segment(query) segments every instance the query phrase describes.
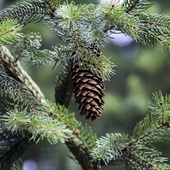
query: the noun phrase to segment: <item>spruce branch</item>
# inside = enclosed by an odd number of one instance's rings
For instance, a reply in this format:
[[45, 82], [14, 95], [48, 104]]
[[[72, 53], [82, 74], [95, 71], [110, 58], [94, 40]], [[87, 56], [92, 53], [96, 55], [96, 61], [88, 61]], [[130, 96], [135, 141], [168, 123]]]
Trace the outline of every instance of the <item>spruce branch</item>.
[[[95, 135], [94, 134], [90, 132], [89, 134], [89, 129], [83, 128], [82, 125], [75, 120], [74, 115], [69, 115], [66, 110], [62, 110], [65, 109], [59, 106], [56, 107], [55, 105], [47, 104], [48, 105], [47, 111], [52, 115], [56, 117], [60, 120], [65, 123], [67, 127], [73, 131], [76, 138], [69, 138], [67, 142], [66, 143], [70, 149], [75, 155], [75, 156], [78, 160], [78, 154], [77, 156], [78, 152], [80, 157], [81, 154], [81, 159], [79, 157], [79, 162], [83, 163], [81, 162], [84, 160], [89, 160], [90, 162], [90, 158], [85, 156], [85, 155], [84, 154], [88, 154], [91, 153], [91, 149], [93, 149], [95, 145], [96, 138], [91, 139], [93, 138], [90, 137]], [[119, 147], [113, 150], [118, 152], [114, 153], [116, 157], [116, 153], [118, 154], [116, 158], [121, 158], [121, 160], [123, 156], [123, 162], [127, 161], [130, 163], [135, 162], [135, 160], [144, 161], [143, 165], [144, 164], [145, 162], [147, 167], [149, 167], [153, 164], [151, 162], [150, 164], [148, 159], [150, 159], [153, 157], [148, 157], [147, 159], [143, 158], [142, 152], [141, 150], [141, 155], [136, 153], [137, 151], [138, 153], [138, 149], [141, 149], [139, 141], [141, 135], [139, 135], [139, 139], [135, 141], [133, 139], [128, 146], [127, 148], [127, 143], [128, 142], [124, 143], [126, 147], [124, 147], [121, 151], [120, 146], [116, 146]], [[167, 126], [169, 121], [168, 120], [164, 113], [166, 111], [161, 106], [161, 116], [164, 115], [167, 121], [164, 120], [162, 124], [162, 125]], [[86, 165], [82, 165], [83, 167], [87, 169], [87, 166], [98, 167], [98, 162], [97, 164], [95, 160], [91, 165], [86, 163]], [[111, 160], [111, 162], [119, 161], [117, 159], [112, 161], [113, 156], [111, 155], [112, 157], [109, 157], [105, 160], [104, 158], [103, 160], [107, 161]], [[146, 135], [142, 136], [141, 141], [145, 137], [149, 137], [150, 133], [151, 132], [147, 132]], [[157, 156], [155, 161], [156, 161], [160, 164], [158, 160], [165, 161], [167, 159], [160, 158], [162, 159], [157, 159]], [[156, 102], [158, 100], [159, 106], [161, 105], [159, 104], [164, 102], [162, 100], [160, 101], [155, 97]], [[168, 167], [168, 165], [166, 164], [161, 164], [160, 167]], [[54, 110], [57, 109], [58, 111], [58, 107], [62, 109], [61, 112]], [[29, 122], [25, 122], [27, 123], [25, 125], [29, 127]], [[83, 154], [85, 157], [86, 158], [82, 160], [82, 159]], [[155, 153], [152, 152], [147, 152], [151, 154], [151, 155]], [[77, 139], [81, 140], [77, 144]], [[135, 164], [132, 164], [131, 167], [136, 166]], [[142, 165], [137, 165], [139, 169]], [[90, 145], [93, 140], [94, 145], [93, 143], [90, 147]], [[166, 101], [169, 101], [167, 97], [166, 96]], [[142, 148], [146, 149], [147, 150], [143, 145]], [[144, 123], [148, 124], [145, 120]], [[8, 125], [7, 127], [13, 127]], [[89, 135], [88, 137], [87, 135], [87, 131]], [[82, 145], [84, 149], [82, 151]], [[129, 159], [129, 156], [133, 158]], [[34, 131], [31, 127], [30, 129]], [[107, 149], [105, 152], [107, 153]], [[162, 99], [162, 95], [161, 97], [160, 98]], [[31, 115], [34, 116], [35, 114]], [[12, 120], [11, 117], [10, 120]], [[26, 118], [22, 119], [25, 120], [25, 119]], [[148, 123], [151, 124], [151, 122]], [[110, 152], [113, 153], [113, 152], [114, 151]], [[50, 110], [52, 109], [53, 111]], [[161, 119], [162, 121], [162, 116]], [[151, 135], [150, 138], [152, 137]]]
[[42, 20], [45, 16], [52, 16], [53, 14], [53, 13], [49, 7], [49, 6], [46, 2], [42, 1], [29, 1], [27, 2], [22, 2], [18, 4], [6, 9], [1, 11], [0, 16], [0, 23], [8, 19], [17, 21], [17, 24], [20, 25], [25, 25], [31, 22], [38, 22]]
[[169, 127], [170, 115], [168, 109], [169, 109], [170, 97], [169, 95], [163, 96], [161, 91], [158, 92], [154, 94], [153, 95], [153, 101], [150, 101], [149, 104], [149, 108], [151, 109], [151, 113], [144, 118], [144, 120], [138, 123], [134, 130], [134, 134], [133, 138], [136, 138], [136, 140], [133, 144], [133, 141], [131, 145], [136, 144], [136, 142], [143, 143], [150, 143], [157, 142], [164, 139], [165, 141], [170, 135]]
[[115, 134], [106, 134], [105, 138], [104, 136], [98, 139], [96, 143], [96, 147], [92, 150], [91, 154], [90, 154], [92, 158], [96, 161], [98, 161], [102, 164], [103, 163], [106, 165], [110, 163], [112, 161], [120, 161], [123, 156], [124, 153], [123, 153], [126, 148], [127, 148], [128, 136], [117, 133]]
[[[7, 112], [11, 112], [15, 109], [28, 111], [27, 112], [27, 114], [32, 115], [30, 114], [35, 114], [35, 110], [38, 105], [37, 99], [33, 97], [33, 93], [32, 93], [22, 84], [27, 83], [25, 84], [30, 85], [30, 80], [29, 83], [25, 80], [24, 81], [23, 77], [28, 74], [23, 74], [23, 69], [15, 62], [13, 57], [7, 49], [6, 47], [2, 46], [1, 49], [1, 54], [0, 77], [1, 81], [0, 86], [0, 95], [1, 101], [0, 105], [1, 109], [0, 115], [1, 113], [1, 129], [4, 135], [8, 135], [3, 138], [1, 134], [1, 140], [0, 138], [2, 148], [1, 148], [3, 155], [1, 155], [0, 160], [1, 158], [1, 163], [0, 165], [3, 169], [4, 167], [8, 169], [9, 167], [14, 168], [17, 161], [15, 162], [27, 148], [29, 146], [33, 144], [34, 142], [30, 140], [30, 134], [25, 135], [20, 133], [18, 132], [20, 131], [15, 131], [16, 125], [15, 127], [16, 123], [13, 127], [13, 132], [16, 132], [12, 134], [12, 132], [6, 128], [3, 120], [3, 116], [7, 116], [6, 115]], [[12, 141], [9, 143], [7, 142]], [[24, 147], [21, 146], [23, 145]]]
[[157, 151], [155, 148], [148, 147], [143, 145], [138, 145], [131, 149], [126, 151], [126, 154], [129, 155], [123, 158], [127, 161], [130, 170], [131, 169], [144, 169], [142, 168], [157, 170], [163, 169], [168, 170], [170, 167], [170, 165], [167, 163], [165, 163], [169, 160], [167, 158], [161, 157], [162, 153]]
[[0, 168], [1, 170], [6, 169], [10, 169], [19, 170], [20, 164], [21, 164], [21, 160], [19, 159], [18, 158], [22, 157], [21, 156], [25, 151], [27, 149], [34, 144], [32, 140], [31, 139], [30, 141], [28, 136], [12, 134], [11, 133], [10, 131], [5, 130], [3, 125], [1, 122], [0, 131], [0, 137], [1, 135], [0, 142]]
[[140, 12], [145, 10], [149, 8], [154, 4], [152, 0], [126, 0], [124, 3], [125, 10], [127, 13], [136, 12]]
[[23, 134], [26, 129], [32, 136], [31, 139], [36, 142], [45, 138], [52, 144], [56, 144], [58, 141], [59, 139], [61, 142], [65, 142], [67, 140], [68, 136], [71, 136], [72, 132], [66, 128], [66, 126], [61, 122], [56, 119], [52, 119], [51, 116], [50, 118], [46, 112], [40, 111], [36, 113], [38, 115], [31, 115], [24, 111], [19, 111], [15, 110], [11, 112], [9, 112], [3, 116], [2, 121], [4, 121], [4, 126], [5, 128], [13, 133], [19, 132]]
[[[79, 163], [83, 170], [91, 170], [97, 167], [96, 163], [91, 161], [91, 159], [89, 156], [90, 153], [92, 148], [95, 146], [95, 141], [96, 143], [97, 138], [96, 134], [93, 132], [91, 128], [86, 125], [84, 126], [79, 122], [75, 119], [75, 116], [76, 115], [67, 113], [65, 109], [64, 108], [63, 112], [58, 112], [58, 114], [57, 115], [55, 111], [50, 113], [56, 117], [67, 125], [68, 128], [74, 133], [74, 137], [69, 138], [65, 143], [69, 149], [75, 157]], [[55, 109], [56, 107], [55, 105], [51, 105], [50, 108], [54, 107]], [[60, 107], [58, 104], [57, 107]]]
[[[50, 102], [48, 107], [55, 111], [50, 112], [50, 114], [54, 116], [66, 125], [71, 130], [72, 130], [75, 135], [79, 139], [80, 145], [84, 145], [83, 146], [86, 150], [86, 152], [90, 153], [92, 148], [95, 146], [95, 141], [96, 143], [97, 138], [96, 134], [92, 132], [91, 128], [86, 125], [84, 127], [81, 122], [79, 122], [75, 119], [75, 115], [73, 114], [69, 114], [67, 110], [57, 104], [57, 106]], [[62, 109], [62, 112], [58, 112], [55, 110], [59, 108]]]
[[98, 161], [102, 164], [114, 164], [120, 161], [128, 164], [129, 169], [144, 169], [142, 168], [151, 169], [169, 169], [170, 165], [166, 163], [168, 159], [163, 157], [161, 157], [162, 153], [156, 150], [152, 145], [157, 142], [163, 141], [169, 139], [170, 133], [170, 123], [169, 107], [170, 97], [169, 95], [164, 97], [160, 91], [152, 96], [154, 101], [148, 106], [151, 108], [151, 113], [146, 116], [142, 121], [138, 123], [134, 130], [134, 133], [132, 137], [124, 136], [120, 134], [106, 134], [106, 137], [102, 137], [97, 140], [96, 145], [97, 147], [92, 150], [91, 155], [94, 161]]
[[[157, 42], [166, 47], [167, 51], [169, 51], [169, 47], [170, 43], [169, 38], [169, 16], [152, 14], [153, 15], [146, 13], [136, 11], [136, 13], [125, 13], [125, 10], [123, 4], [121, 5], [115, 5], [111, 3], [102, 4], [97, 6], [96, 11], [99, 24], [100, 22], [104, 23], [102, 26], [105, 33], [112, 30], [115, 31], [121, 31], [121, 32], [130, 36], [136, 41], [143, 44], [148, 46], [155, 47]], [[158, 23], [160, 18], [161, 21], [159, 25]], [[97, 25], [101, 27], [101, 25]]]
[[21, 30], [22, 26], [19, 26], [17, 27], [14, 21], [8, 19], [8, 20], [5, 21], [0, 24], [0, 45], [4, 45], [11, 44], [18, 42], [21, 37], [22, 39], [23, 34], [22, 36], [22, 33], [17, 33]]
[[1, 91], [0, 92], [0, 96], [4, 97], [8, 100], [12, 101], [19, 106], [20, 106], [20, 109], [26, 109], [30, 110], [28, 111], [35, 110], [35, 105], [36, 101], [34, 97], [33, 99], [31, 92], [30, 94], [27, 89], [22, 86], [22, 84], [18, 83], [16, 80], [11, 77], [8, 76], [1, 72], [0, 78], [1, 84], [0, 82], [0, 87]]
[[[60, 138], [60, 140], [64, 140], [65, 136], [61, 134], [59, 134], [59, 131], [66, 133], [64, 130], [65, 125], [62, 125], [62, 123], [56, 120], [52, 120], [51, 118], [47, 116], [48, 111], [47, 110], [43, 112], [43, 106], [37, 103], [35, 106], [36, 101], [34, 97], [33, 97], [28, 93], [35, 88], [29, 89], [29, 91], [22, 87], [21, 83], [16, 81], [16, 80], [4, 74], [3, 70], [1, 70], [1, 87], [2, 95], [6, 94], [5, 96], [10, 98], [15, 103], [20, 106], [20, 111], [16, 111], [16, 110], [9, 112], [7, 113], [9, 114], [4, 115], [2, 121], [3, 121], [7, 122], [5, 128], [13, 132], [21, 131], [20, 130], [20, 128], [25, 130], [27, 128], [28, 132], [32, 133], [34, 141], [35, 139], [37, 140], [39, 134], [41, 140], [44, 136], [52, 143], [57, 142], [57, 138], [54, 138], [57, 136], [49, 136], [55, 133], [52, 131], [58, 132], [58, 138]], [[10, 65], [7, 66], [14, 72], [11, 72], [16, 74], [18, 66], [14, 69], [12, 61], [13, 57], [9, 52], [7, 53], [6, 54], [6, 60], [4, 56], [3, 57], [4, 61], [8, 61], [5, 63]], [[31, 83], [31, 87], [35, 87], [33, 81], [28, 81], [30, 82], [23, 85], [29, 86]], [[15, 90], [17, 93], [17, 95], [14, 94]], [[9, 95], [11, 94], [15, 95], [13, 96]], [[51, 130], [53, 133], [49, 133]], [[56, 129], [60, 128], [60, 130]], [[42, 118], [40, 116], [41, 114]], [[24, 110], [26, 111], [21, 111]], [[31, 118], [32, 115], [32, 120]]]
[[16, 58], [13, 57], [9, 51], [5, 46], [1, 46], [3, 47], [0, 47], [1, 55], [1, 59], [5, 66], [11, 73], [10, 75], [14, 77], [18, 80], [19, 79], [28, 89], [34, 96], [37, 100], [42, 102], [43, 104], [45, 101], [44, 96], [42, 92], [41, 92], [39, 88], [34, 82], [32, 79], [27, 73], [21, 66], [19, 61], [16, 61]]
[[165, 98], [162, 94], [160, 90], [159, 92], [154, 94], [153, 97], [153, 102], [150, 102], [149, 107], [151, 109], [151, 113], [144, 118], [144, 120], [138, 123], [134, 130], [134, 134], [132, 137], [132, 141], [129, 143], [128, 150], [127, 150], [131, 156], [131, 160], [134, 160], [131, 162], [135, 162], [135, 165], [132, 166], [135, 166], [140, 167], [144, 165], [148, 168], [157, 169], [169, 169], [170, 167], [166, 162], [167, 160], [166, 158], [160, 157], [161, 153], [156, 150], [152, 147], [150, 147], [153, 143], [169, 139], [170, 133], [170, 128], [169, 124], [170, 120], [169, 111], [164, 109], [165, 107], [169, 108], [169, 96], [165, 96]]
[[148, 36], [152, 38], [158, 42], [163, 46], [169, 51], [170, 43], [169, 37], [170, 33], [170, 17], [168, 16], [166, 16], [154, 14], [138, 13], [140, 14], [136, 16], [140, 17], [139, 18], [139, 24], [142, 31], [144, 31], [144, 32], [143, 36], [147, 38]]
[[142, 24], [146, 24], [148, 26], [152, 27], [152, 29], [156, 29], [153, 31], [161, 31], [159, 32], [164, 33], [169, 32], [170, 24], [170, 18], [169, 16], [154, 14], [139, 13], [137, 16], [138, 16], [140, 21]]
[[[78, 31], [79, 28], [83, 29], [83, 22], [86, 29], [87, 28], [85, 24], [88, 20], [87, 19], [87, 17], [93, 14], [91, 13], [95, 6], [93, 5], [95, 4], [86, 4], [76, 5], [75, 2], [71, 1], [73, 2], [69, 3], [67, 2], [60, 6], [60, 8], [56, 9], [55, 13], [54, 14], [54, 21], [57, 27], [58, 29], [58, 27], [62, 28], [62, 30], [68, 31], [69, 28], [69, 31]], [[84, 20], [85, 19], [87, 20]]]
[[[43, 132], [38, 130], [40, 127], [40, 129], [44, 127], [45, 126], [39, 126], [43, 124], [46, 122], [41, 123], [41, 122], [36, 123], [38, 124], [31, 124], [32, 120], [34, 123], [34, 119], [38, 121], [45, 120], [46, 120], [46, 117], [40, 119], [39, 115], [43, 116], [44, 115], [43, 108], [47, 108], [48, 109], [44, 112], [52, 116], [54, 118], [50, 121], [54, 121], [53, 119], [58, 120], [58, 122], [63, 122], [67, 127], [67, 129], [69, 129], [73, 132], [75, 136], [78, 136], [75, 138], [69, 138], [67, 142], [67, 143], [75, 156], [76, 158], [77, 156], [77, 149], [75, 148], [81, 148], [80, 150], [83, 151], [79, 153], [81, 156], [81, 160], [77, 160], [82, 162], [82, 158], [85, 157], [84, 153], [88, 154], [93, 146], [94, 148], [95, 142], [97, 138], [95, 134], [93, 134], [92, 130], [88, 127], [87, 126], [83, 127], [81, 123], [78, 123], [73, 114], [69, 114], [67, 110], [60, 106], [57, 106], [46, 101], [45, 102], [46, 104], [44, 105], [44, 102], [40, 101], [43, 105], [39, 104], [37, 105], [33, 105], [34, 110], [30, 110], [29, 114], [26, 112], [21, 110], [25, 110], [24, 109], [25, 104], [21, 109], [19, 104], [18, 106], [21, 111], [15, 111], [17, 112], [12, 111], [7, 113], [9, 113], [5, 118], [7, 124], [7, 128], [12, 128], [9, 130], [18, 131], [16, 127], [23, 129], [27, 129], [30, 133], [35, 133], [32, 138], [32, 139], [37, 140], [37, 138], [41, 139], [47, 135], [46, 133], [44, 134], [40, 134], [40, 132], [44, 133]], [[33, 87], [32, 89], [34, 90], [34, 82], [30, 80], [29, 84], [23, 84], [27, 87], [28, 85]], [[8, 56], [11, 60], [11, 55], [10, 53], [6, 53], [6, 59], [3, 61], [9, 61]], [[18, 98], [19, 100], [15, 101], [15, 99], [13, 102], [16, 107], [17, 102], [21, 100], [22, 99]], [[89, 164], [85, 161], [83, 162], [87, 164], [81, 165], [84, 166], [90, 166], [90, 161]], [[55, 138], [54, 141], [50, 138], [49, 141], [52, 142], [56, 142]], [[14, 65], [10, 64], [9, 63], [9, 67]], [[7, 97], [4, 99], [9, 101]], [[49, 128], [47, 124], [47, 130]], [[88, 156], [88, 160], [90, 160], [89, 158]], [[37, 127], [35, 126], [40, 125]], [[84, 149], [82, 149], [83, 146]], [[31, 88], [30, 91], [31, 93]], [[9, 104], [8, 107], [9, 109]], [[19, 119], [14, 119], [17, 118]], [[9, 121], [11, 120], [12, 122]]]
[[39, 49], [41, 48], [42, 39], [40, 34], [39, 33], [35, 33], [32, 32], [25, 34], [23, 38], [14, 46], [14, 54], [16, 57], [17, 58], [22, 59], [30, 64], [35, 65], [37, 66], [42, 65], [44, 66], [48, 64], [49, 65], [53, 68], [57, 65], [59, 65], [56, 63], [62, 63], [67, 64], [69, 59], [68, 57], [70, 54], [72, 50], [72, 48], [71, 46], [67, 47], [69, 46], [59, 44], [52, 47], [53, 50], [43, 49], [44, 50]]

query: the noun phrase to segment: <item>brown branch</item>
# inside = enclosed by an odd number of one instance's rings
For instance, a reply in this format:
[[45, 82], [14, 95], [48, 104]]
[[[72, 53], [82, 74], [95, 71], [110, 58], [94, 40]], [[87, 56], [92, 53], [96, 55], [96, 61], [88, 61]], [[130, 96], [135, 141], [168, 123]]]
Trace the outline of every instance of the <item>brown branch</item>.
[[[122, 157], [132, 165], [133, 165], [133, 166], [137, 163], [134, 161], [130, 158], [126, 156], [124, 156]], [[136, 166], [137, 170], [142, 170], [142, 167], [138, 166], [137, 168]]]
[[3, 36], [12, 32], [14, 32], [14, 29], [9, 29], [11, 30], [8, 30], [4, 32], [1, 34], [0, 35], [1, 36]]
[[97, 166], [99, 165], [95, 162], [92, 162], [89, 156], [89, 152], [88, 154], [82, 146], [78, 146], [74, 139], [72, 138], [71, 138], [66, 142], [65, 143], [69, 149], [70, 151], [75, 157], [78, 162], [82, 168], [84, 170], [100, 170], [100, 166]]
[[135, 0], [134, 2], [129, 5], [125, 12], [128, 13], [134, 9], [137, 4], [138, 4], [140, 0]]
[[[157, 166], [145, 158], [141, 156], [136, 153], [132, 152], [129, 150], [126, 151], [130, 153], [129, 154], [136, 158], [140, 159], [140, 161], [142, 161], [148, 164], [155, 170], [158, 170], [154, 168], [157, 168], [155, 167]], [[143, 167], [139, 167], [140, 169], [141, 170], [142, 168]], [[131, 160], [133, 161], [134, 160], [130, 159]], [[139, 164], [138, 166], [140, 166]], [[135, 163], [136, 165], [136, 162]]]
[[45, 0], [45, 1], [51, 10], [53, 14], [54, 13], [56, 9], [52, 3], [53, 2], [48, 1], [50, 0]]
[[31, 78], [25, 71], [21, 66], [19, 61], [16, 62], [14, 57], [11, 54], [8, 49], [4, 46], [2, 46], [0, 50], [1, 52], [1, 56], [0, 56], [2, 61], [5, 63], [6, 67], [10, 70], [14, 77], [20, 80], [28, 89], [33, 95], [36, 99], [42, 103], [44, 103], [46, 102], [43, 94], [40, 90], [39, 88]]
[[149, 135], [157, 131], [165, 126], [166, 125], [162, 124], [158, 126], [153, 129], [152, 129], [145, 134], [140, 136], [140, 137], [134, 140], [129, 143], [128, 148], [131, 148], [135, 145], [141, 140], [148, 137]]
[[160, 22], [161, 21], [155, 22], [157, 21], [148, 21], [147, 19], [143, 21], [142, 19], [141, 23], [143, 24], [147, 24], [160, 27], [168, 27], [169, 29], [170, 25], [169, 24], [165, 24]]

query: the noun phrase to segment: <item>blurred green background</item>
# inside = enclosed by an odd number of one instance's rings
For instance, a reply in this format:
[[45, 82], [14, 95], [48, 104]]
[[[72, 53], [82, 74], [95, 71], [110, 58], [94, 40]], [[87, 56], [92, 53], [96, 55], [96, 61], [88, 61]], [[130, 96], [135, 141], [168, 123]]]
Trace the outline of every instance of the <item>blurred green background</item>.
[[[165, 52], [163, 48], [158, 46], [158, 49], [149, 48], [133, 41], [130, 37], [119, 34], [113, 35], [114, 39], [108, 39], [106, 46], [102, 48], [103, 54], [111, 58], [112, 61], [117, 65], [116, 70], [116, 75], [113, 76], [110, 81], [106, 82], [105, 81], [106, 87], [105, 105], [102, 117], [93, 122], [84, 120], [84, 117], [80, 117], [77, 109], [77, 105], [75, 104], [73, 99], [69, 107], [69, 112], [77, 112], [77, 119], [85, 123], [89, 124], [99, 137], [108, 133], [119, 133], [132, 134], [132, 131], [138, 121], [144, 118], [149, 111], [148, 107], [148, 102], [152, 97], [152, 93], [161, 89], [163, 93], [170, 93], [170, 55]], [[80, 166], [75, 161], [70, 159], [71, 154], [65, 145], [60, 143], [52, 146], [46, 141], [42, 141], [28, 151], [23, 156], [23, 163], [22, 170], [81, 170]], [[27, 63], [23, 63], [24, 67], [39, 86], [44, 93], [47, 99], [54, 101], [54, 97], [55, 77], [58, 69], [53, 70], [49, 67], [40, 67], [28, 66]], [[43, 40], [43, 48], [51, 49], [51, 45], [59, 43], [58, 39], [52, 31], [50, 31], [48, 26], [46, 26], [42, 23], [34, 23], [26, 26], [23, 31], [24, 32], [32, 31], [41, 33]], [[154, 13], [170, 15], [170, 1], [166, 0], [155, 0], [155, 5], [149, 9], [149, 12]], [[164, 156], [170, 157], [170, 143], [167, 142], [163, 144], [162, 143], [155, 145], [161, 152], [162, 150]], [[22, 0], [0, 0], [0, 10], [10, 6], [11, 5]], [[115, 167], [103, 167], [102, 170], [112, 170], [110, 169], [121, 170], [126, 169], [124, 165], [122, 165]], [[75, 2], [78, 3], [99, 3], [99, 1], [81, 0]]]

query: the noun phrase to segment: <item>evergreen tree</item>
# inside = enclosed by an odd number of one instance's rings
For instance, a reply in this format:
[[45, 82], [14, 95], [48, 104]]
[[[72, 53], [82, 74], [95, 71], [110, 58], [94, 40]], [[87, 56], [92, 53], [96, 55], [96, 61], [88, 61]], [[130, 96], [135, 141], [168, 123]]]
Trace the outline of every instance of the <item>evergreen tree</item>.
[[[33, 1], [21, 2], [0, 12], [0, 77], [0, 167], [2, 170], [7, 169], [20, 169], [21, 160], [21, 156], [30, 146], [34, 145], [39, 141], [45, 138], [52, 144], [58, 143], [59, 141], [66, 144], [80, 165], [85, 170], [100, 169], [104, 166], [108, 165], [125, 164], [128, 169], [152, 169], [169, 170], [170, 166], [167, 162], [167, 158], [163, 157], [161, 152], [156, 149], [153, 145], [157, 142], [163, 142], [169, 138], [170, 134], [170, 114], [169, 109], [170, 95], [163, 95], [161, 91], [153, 94], [153, 100], [149, 102], [150, 113], [142, 120], [135, 127], [132, 135], [126, 135], [119, 133], [108, 133], [104, 136], [98, 138], [91, 128], [76, 120], [74, 113], [69, 113], [67, 108], [73, 94], [79, 106], [80, 114], [85, 116], [86, 119], [94, 120], [101, 116], [104, 103], [103, 99], [105, 86], [104, 81], [109, 79], [115, 73], [114, 68], [115, 66], [108, 57], [102, 54], [101, 47], [105, 45], [106, 38], [110, 37], [110, 33], [119, 31], [132, 37], [135, 41], [154, 48], [159, 42], [166, 51], [170, 52], [170, 17], [164, 15], [150, 14], [145, 11], [154, 4], [149, 0], [125, 0], [121, 5], [116, 0], [95, 5], [93, 4], [82, 4], [76, 5], [74, 2], [61, 4], [59, 0], [37, 0]], [[56, 77], [55, 98], [56, 104], [46, 99], [40, 89], [23, 68], [20, 64], [20, 60], [24, 60], [31, 64], [39, 66], [49, 64], [52, 68], [57, 67], [59, 71]], [[51, 49], [41, 49], [41, 34], [31, 32], [24, 34], [20, 31], [25, 27], [23, 26], [43, 20], [55, 33], [62, 40], [63, 44], [58, 44]], [[13, 44], [13, 49], [11, 53], [6, 46]]]

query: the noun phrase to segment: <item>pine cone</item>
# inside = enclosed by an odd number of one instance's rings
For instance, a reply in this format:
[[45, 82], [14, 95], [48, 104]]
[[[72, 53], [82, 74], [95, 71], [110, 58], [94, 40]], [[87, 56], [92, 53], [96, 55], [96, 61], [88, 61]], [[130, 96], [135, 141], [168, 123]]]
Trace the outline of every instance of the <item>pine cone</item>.
[[103, 109], [103, 103], [104, 105], [103, 96], [105, 95], [104, 90], [105, 87], [101, 78], [95, 75], [89, 70], [82, 70], [76, 63], [73, 67], [72, 65], [72, 74], [73, 92], [75, 93], [76, 103], [80, 104], [78, 109], [80, 109], [81, 110], [80, 115], [85, 115], [86, 119], [92, 118], [91, 119], [91, 120], [95, 120], [96, 118], [101, 116], [101, 112]]

